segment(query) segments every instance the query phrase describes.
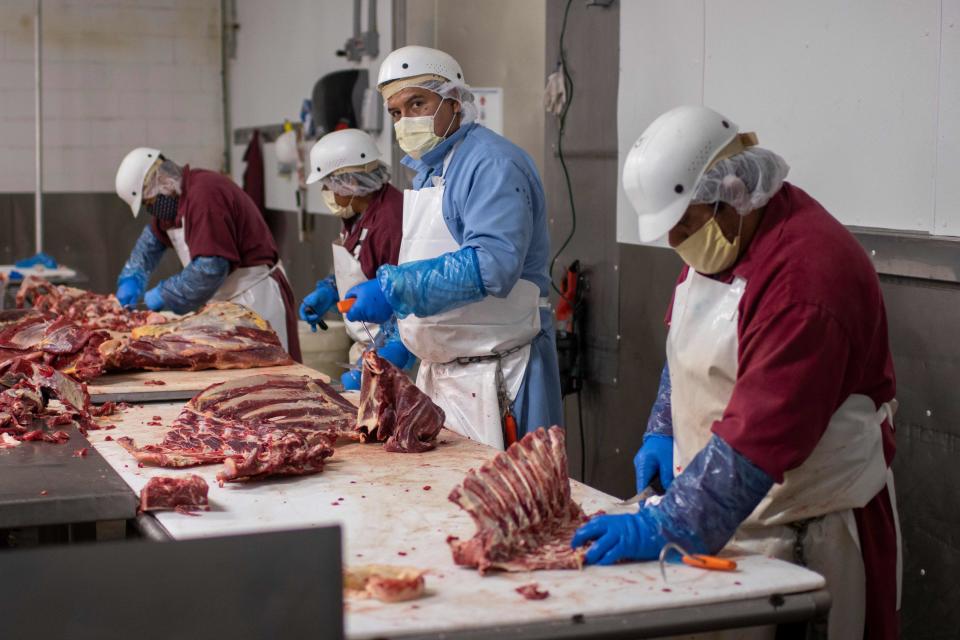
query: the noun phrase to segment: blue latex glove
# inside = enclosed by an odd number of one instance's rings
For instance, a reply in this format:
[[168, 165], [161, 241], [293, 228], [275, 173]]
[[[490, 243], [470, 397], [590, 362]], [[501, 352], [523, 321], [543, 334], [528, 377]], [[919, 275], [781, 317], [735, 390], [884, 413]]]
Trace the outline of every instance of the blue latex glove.
[[660, 482], [664, 489], [668, 489], [674, 478], [673, 465], [673, 437], [649, 432], [644, 438], [643, 443], [633, 460], [635, 468], [637, 493], [641, 492], [649, 486], [655, 475], [659, 474]]
[[144, 300], [149, 309], [153, 311], [159, 311], [164, 309], [165, 305], [164, 300], [160, 292], [162, 284], [151, 289], [145, 293]]
[[357, 298], [357, 301], [346, 314], [347, 320], [369, 322], [379, 324], [387, 321], [393, 313], [393, 309], [385, 297], [378, 280], [371, 280], [352, 287], [346, 294], [345, 298]]
[[33, 266], [41, 265], [50, 269], [55, 269], [58, 265], [54, 258], [45, 252], [40, 252], [31, 257], [19, 260], [14, 263], [14, 266], [24, 268], [35, 267]]
[[339, 298], [337, 290], [332, 277], [317, 282], [315, 290], [305, 297], [299, 308], [299, 318], [309, 323], [313, 332], [317, 332], [317, 324], [322, 317]]
[[116, 296], [122, 306], [128, 307], [136, 305], [139, 301], [144, 292], [144, 288], [140, 283], [139, 279], [135, 277], [127, 277], [119, 279]]
[[362, 375], [360, 370], [350, 370], [341, 375], [341, 382], [345, 391], [350, 391], [359, 390], [361, 387], [361, 383]]
[[572, 539], [571, 546], [575, 548], [593, 542], [586, 554], [585, 559], [586, 564], [611, 565], [621, 561], [642, 561], [657, 558], [666, 541], [658, 532], [657, 524], [642, 510], [635, 514], [613, 515], [603, 515], [595, 518], [579, 528]]
[[412, 314], [418, 317], [428, 317], [479, 300], [487, 295], [481, 276], [476, 250], [472, 247], [464, 247], [457, 251], [444, 254], [431, 259], [410, 262], [399, 265], [383, 265], [377, 269], [377, 277], [383, 294], [398, 317], [402, 319]]
[[399, 339], [395, 339], [388, 342], [382, 346], [376, 349], [377, 354], [390, 362], [400, 369], [405, 369], [410, 363], [412, 355]]

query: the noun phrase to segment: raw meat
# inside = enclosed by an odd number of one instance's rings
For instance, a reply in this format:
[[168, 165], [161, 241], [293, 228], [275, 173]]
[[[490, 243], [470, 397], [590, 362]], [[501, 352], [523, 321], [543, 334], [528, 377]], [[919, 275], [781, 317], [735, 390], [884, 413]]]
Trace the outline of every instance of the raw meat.
[[282, 346], [278, 337], [267, 322], [250, 309], [230, 302], [211, 302], [198, 312], [161, 325], [145, 325], [134, 328], [129, 338], [114, 339], [103, 344], [99, 348], [109, 370], [145, 369], [150, 370], [175, 369], [199, 370], [206, 369], [239, 369], [293, 364], [292, 360]]
[[522, 571], [545, 569], [578, 569], [582, 567], [585, 549], [571, 550], [570, 543], [575, 529], [587, 520], [579, 505], [572, 500], [568, 476], [564, 432], [558, 426], [547, 429], [541, 428], [529, 434], [477, 470], [470, 470], [463, 482], [450, 493], [449, 499], [469, 513], [478, 529], [472, 539], [463, 541], [453, 535], [447, 539], [455, 564], [478, 568], [481, 574], [491, 569]]
[[520, 594], [526, 599], [531, 600], [541, 600], [547, 598], [550, 594], [548, 590], [539, 590], [539, 585], [535, 582], [516, 587], [515, 591]]
[[136, 326], [166, 322], [166, 317], [161, 314], [149, 311], [124, 309], [114, 295], [99, 294], [72, 287], [53, 284], [38, 276], [28, 276], [22, 283], [16, 298], [17, 306], [22, 308], [28, 304], [35, 310], [50, 316], [69, 320], [90, 329], [104, 329], [120, 332], [128, 332]]
[[[51, 433], [37, 427], [40, 421], [50, 428], [71, 424], [76, 424], [80, 431], [95, 430], [101, 428], [93, 419], [95, 415], [104, 415], [113, 407], [97, 409], [91, 408], [88, 393], [81, 383], [49, 366], [22, 358], [4, 361], [0, 366], [0, 410], [0, 433], [17, 440], [63, 443], [70, 438], [62, 429]], [[59, 408], [48, 405], [49, 396], [60, 400]]]
[[111, 337], [106, 331], [87, 329], [65, 318], [53, 318], [37, 313], [28, 313], [16, 321], [5, 324], [0, 329], [0, 364], [16, 358], [26, 358], [49, 365], [82, 380], [88, 380], [103, 372], [103, 364], [98, 347]]
[[305, 376], [259, 374], [212, 385], [190, 400], [160, 444], [139, 447], [129, 438], [117, 438], [118, 442], [134, 455], [139, 462], [156, 466], [179, 467], [224, 462], [225, 468], [218, 478], [221, 482], [277, 475], [307, 474], [322, 471], [324, 459], [333, 454], [333, 445], [339, 434], [352, 431], [355, 408], [323, 381]]
[[166, 509], [186, 510], [209, 509], [208, 496], [208, 486], [206, 481], [198, 475], [192, 474], [182, 477], [172, 477], [160, 476], [151, 478], [140, 492], [140, 510], [147, 511]]
[[247, 480], [274, 475], [305, 475], [322, 471], [325, 459], [333, 454], [332, 438], [323, 433], [314, 432], [309, 434], [303, 434], [292, 431], [274, 430], [260, 436], [261, 440], [253, 449], [244, 453], [240, 462], [231, 456], [224, 460], [224, 470], [217, 474], [217, 479], [221, 486], [226, 482]]
[[437, 436], [445, 421], [445, 413], [399, 369], [370, 349], [363, 357], [363, 371], [356, 429], [362, 441], [385, 442], [384, 450], [392, 452], [417, 453], [435, 448]]
[[386, 565], [364, 565], [344, 569], [344, 591], [350, 596], [358, 598], [372, 597], [384, 602], [397, 602], [413, 600], [423, 596], [425, 589], [424, 571], [415, 568]]

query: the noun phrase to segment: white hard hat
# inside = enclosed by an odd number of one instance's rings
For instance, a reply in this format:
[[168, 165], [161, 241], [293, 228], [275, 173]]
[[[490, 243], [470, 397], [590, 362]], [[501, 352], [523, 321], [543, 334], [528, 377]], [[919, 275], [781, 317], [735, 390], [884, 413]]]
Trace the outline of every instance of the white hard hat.
[[129, 205], [135, 218], [138, 215], [142, 201], [144, 185], [144, 181], [149, 170], [161, 155], [160, 150], [146, 147], [139, 147], [129, 152], [122, 161], [118, 169], [115, 180], [115, 188], [118, 196]]
[[393, 50], [382, 62], [379, 71], [377, 85], [379, 91], [386, 84], [406, 78], [427, 75], [434, 75], [442, 77], [459, 87], [466, 87], [461, 66], [453, 57], [442, 51], [427, 47], [412, 45]]
[[329, 133], [316, 142], [310, 151], [310, 173], [305, 183], [312, 184], [319, 181], [344, 168], [364, 167], [380, 160], [381, 154], [372, 137], [364, 131], [357, 129], [344, 129]]
[[660, 115], [640, 136], [627, 155], [622, 174], [623, 187], [630, 202], [638, 216], [640, 241], [650, 242], [661, 238], [680, 221], [693, 198], [697, 184], [704, 172], [729, 144], [737, 139], [738, 126], [717, 112], [703, 106], [680, 106]]

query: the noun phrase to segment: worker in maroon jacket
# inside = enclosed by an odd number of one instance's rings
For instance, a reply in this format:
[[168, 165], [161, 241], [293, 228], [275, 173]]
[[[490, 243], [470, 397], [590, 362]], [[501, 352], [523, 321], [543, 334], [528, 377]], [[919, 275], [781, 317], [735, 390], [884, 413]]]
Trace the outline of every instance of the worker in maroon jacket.
[[876, 272], [857, 240], [812, 197], [784, 180], [789, 168], [780, 156], [757, 146], [754, 134], [740, 134], [734, 122], [705, 107], [681, 107], [663, 114], [649, 126], [628, 154], [623, 173], [624, 189], [638, 216], [641, 241], [665, 238], [687, 265], [680, 275], [668, 317], [667, 372], [635, 464], [641, 489], [657, 474], [667, 493], [644, 503], [636, 514], [601, 516], [583, 526], [572, 541], [577, 546], [592, 542], [585, 561], [600, 564], [657, 558], [666, 543], [675, 542], [689, 552], [715, 553], [727, 544], [803, 564], [826, 577], [833, 604], [829, 616], [830, 638], [898, 638], [899, 582], [899, 538], [891, 464], [895, 448], [892, 422], [895, 382], [883, 301]]
[[[181, 314], [196, 310], [210, 300], [224, 300], [247, 306], [268, 321], [291, 356], [299, 361], [300, 355], [293, 294], [282, 267], [276, 245], [260, 211], [248, 195], [227, 177], [215, 172], [178, 166], [155, 149], [141, 147], [133, 150], [122, 161], [116, 176], [116, 192], [130, 207], [136, 218], [142, 205], [151, 215], [150, 223], [145, 227], [118, 278], [117, 298], [126, 306], [136, 304], [142, 295], [147, 306], [154, 311], [168, 309]], [[146, 291], [150, 276], [167, 249], [173, 247], [183, 266], [181, 272]]]
[[[380, 152], [370, 135], [359, 129], [344, 129], [324, 135], [311, 149], [308, 184], [320, 183], [322, 198], [331, 212], [343, 221], [339, 239], [332, 244], [334, 273], [317, 283], [315, 290], [305, 297], [299, 308], [300, 318], [312, 325], [314, 332], [321, 317], [351, 288], [376, 277], [377, 269], [384, 264], [397, 265], [402, 236], [403, 214], [403, 195], [389, 183], [389, 172], [381, 160]], [[371, 335], [376, 341], [377, 353], [402, 369], [412, 363], [413, 358], [400, 339], [395, 316], [380, 324], [368, 323], [365, 329], [361, 323], [345, 320], [346, 332], [356, 342], [351, 352], [351, 361], [357, 360], [365, 349], [371, 346]], [[360, 389], [360, 363], [340, 378], [346, 390]]]

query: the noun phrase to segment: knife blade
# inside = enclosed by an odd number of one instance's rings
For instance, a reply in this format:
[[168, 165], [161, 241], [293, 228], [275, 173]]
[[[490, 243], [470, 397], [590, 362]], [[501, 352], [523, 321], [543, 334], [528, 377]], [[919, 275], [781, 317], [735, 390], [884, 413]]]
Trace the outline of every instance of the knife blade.
[[627, 506], [639, 503], [644, 502], [649, 498], [653, 496], [658, 495], [652, 486], [647, 486], [644, 490], [630, 498], [622, 501], [617, 504], [620, 506]]
[[[358, 298], [347, 298], [347, 299], [337, 302], [337, 307], [340, 312], [345, 315], [352, 307]], [[371, 345], [371, 349], [375, 349], [375, 340], [366, 323], [363, 320], [359, 321], [370, 340]]]

